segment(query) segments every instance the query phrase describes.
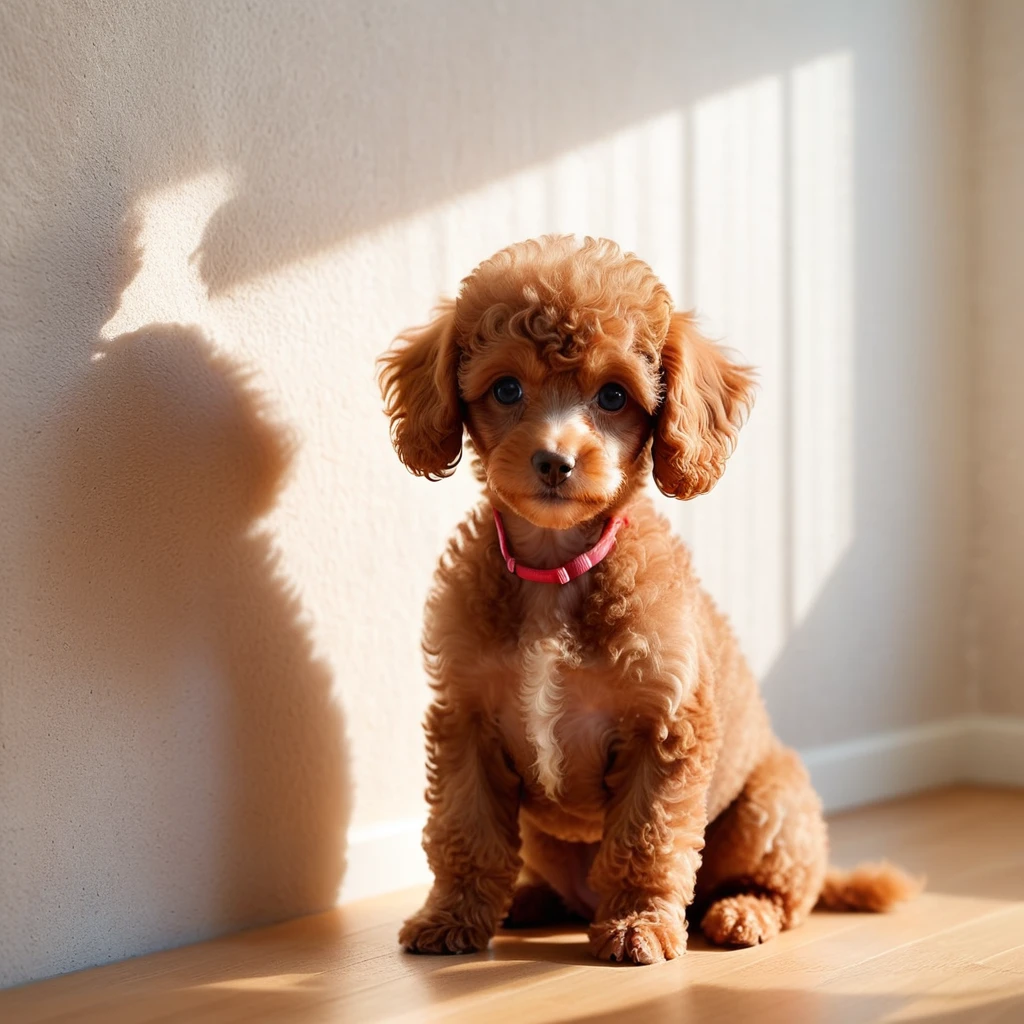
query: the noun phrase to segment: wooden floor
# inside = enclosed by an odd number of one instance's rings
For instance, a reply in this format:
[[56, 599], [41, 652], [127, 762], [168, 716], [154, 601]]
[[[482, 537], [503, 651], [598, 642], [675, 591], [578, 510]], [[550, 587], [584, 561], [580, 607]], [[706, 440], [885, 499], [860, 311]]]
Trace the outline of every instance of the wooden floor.
[[35, 1022], [239, 1022], [270, 1021], [395, 1022], [466, 1021], [500, 1022], [669, 1021], [845, 1024], [860, 1021], [1024, 1022], [1024, 792], [956, 788], [841, 815], [832, 820], [834, 861], [845, 864], [883, 854], [929, 876], [929, 890], [921, 899], [888, 916], [814, 914], [808, 924], [758, 948], [723, 952], [692, 938], [687, 956], [667, 964], [644, 968], [599, 963], [588, 958], [582, 932], [503, 934], [486, 953], [456, 959], [402, 955], [394, 941], [399, 920], [418, 905], [422, 892], [411, 891], [348, 906], [324, 915], [62, 977], [0, 993], [0, 1020], [8, 1024]]

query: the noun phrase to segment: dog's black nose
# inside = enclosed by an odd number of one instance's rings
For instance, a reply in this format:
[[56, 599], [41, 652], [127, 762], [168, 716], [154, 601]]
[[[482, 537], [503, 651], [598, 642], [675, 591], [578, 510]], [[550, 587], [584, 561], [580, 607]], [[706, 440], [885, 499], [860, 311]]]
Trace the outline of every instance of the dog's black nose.
[[572, 456], [559, 453], [541, 450], [536, 452], [532, 457], [532, 464], [538, 476], [543, 482], [552, 487], [556, 487], [569, 478], [576, 462]]

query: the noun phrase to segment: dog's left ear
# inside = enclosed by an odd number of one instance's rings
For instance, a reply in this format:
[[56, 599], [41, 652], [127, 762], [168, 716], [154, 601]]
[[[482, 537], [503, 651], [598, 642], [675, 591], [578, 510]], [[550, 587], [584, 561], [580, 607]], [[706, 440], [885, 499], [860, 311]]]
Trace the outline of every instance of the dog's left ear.
[[387, 414], [390, 418], [393, 445], [400, 459], [413, 474], [436, 480], [450, 475], [460, 460], [462, 452], [463, 425], [457, 383], [458, 353], [454, 338], [454, 301], [444, 301], [436, 308], [434, 321], [424, 326], [403, 332], [389, 351], [379, 358], [379, 380]]
[[732, 363], [721, 348], [698, 333], [692, 313], [674, 313], [661, 354], [663, 397], [654, 428], [653, 470], [656, 483], [664, 494], [686, 500], [709, 491], [723, 473], [726, 460], [732, 452], [740, 428], [753, 402], [756, 377], [752, 368]]

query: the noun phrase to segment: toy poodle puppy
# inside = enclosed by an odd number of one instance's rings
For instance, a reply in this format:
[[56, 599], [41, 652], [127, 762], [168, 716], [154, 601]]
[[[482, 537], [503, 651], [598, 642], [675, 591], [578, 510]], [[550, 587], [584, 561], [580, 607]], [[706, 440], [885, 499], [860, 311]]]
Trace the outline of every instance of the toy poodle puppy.
[[867, 866], [847, 875], [827, 871], [827, 835], [820, 802], [797, 755], [775, 738], [757, 687], [727, 622], [698, 582], [687, 551], [643, 491], [650, 475], [664, 494], [686, 500], [707, 492], [721, 476], [753, 397], [754, 374], [698, 332], [693, 315], [674, 311], [668, 292], [646, 263], [607, 240], [549, 236], [509, 246], [477, 267], [429, 325], [406, 332], [381, 359], [381, 383], [398, 458], [414, 473], [435, 480], [453, 473], [468, 438], [485, 502], [460, 525], [441, 561], [427, 606], [423, 647], [434, 696], [427, 717], [429, 819], [423, 841], [435, 881], [425, 904], [402, 928], [399, 941], [410, 952], [455, 953], [484, 949], [499, 926], [537, 925], [572, 916], [588, 921], [590, 948], [600, 958], [650, 964], [685, 951], [688, 911], [712, 943], [754, 945], [800, 923], [818, 902], [837, 908], [882, 910], [913, 893], [916, 884], [890, 865]]

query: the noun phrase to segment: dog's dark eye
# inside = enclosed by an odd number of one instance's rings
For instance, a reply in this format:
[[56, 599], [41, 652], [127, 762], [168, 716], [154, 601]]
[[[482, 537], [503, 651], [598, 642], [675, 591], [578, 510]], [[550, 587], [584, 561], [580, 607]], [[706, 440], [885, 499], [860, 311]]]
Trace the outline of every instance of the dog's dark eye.
[[617, 383], [607, 383], [600, 389], [597, 396], [598, 404], [603, 410], [611, 412], [621, 410], [626, 403], [627, 397], [625, 389]]
[[517, 379], [513, 377], [504, 377], [497, 381], [494, 385], [492, 390], [495, 397], [499, 403], [506, 405], [511, 405], [519, 402], [523, 395], [522, 387]]

